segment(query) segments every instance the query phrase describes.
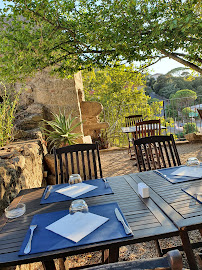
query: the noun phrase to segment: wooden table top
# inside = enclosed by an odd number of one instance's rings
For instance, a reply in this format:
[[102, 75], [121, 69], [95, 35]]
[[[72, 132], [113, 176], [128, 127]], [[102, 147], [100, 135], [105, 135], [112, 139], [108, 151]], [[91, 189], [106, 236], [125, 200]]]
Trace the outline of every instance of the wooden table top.
[[137, 182], [145, 182], [150, 188], [150, 196], [154, 202], [161, 207], [161, 208], [179, 229], [185, 227], [189, 230], [196, 228], [202, 228], [202, 204], [198, 202], [193, 198], [184, 192], [183, 193], [182, 188], [186, 188], [191, 185], [200, 187], [202, 184], [202, 179], [173, 184], [163, 178], [159, 175], [152, 171], [145, 172], [129, 175]]
[[[7, 220], [6, 224], [1, 225], [3, 218], [0, 221], [0, 267], [23, 264], [57, 258], [81, 253], [109, 248], [115, 246], [121, 246], [129, 244], [142, 242], [150, 240], [168, 237], [178, 234], [178, 230], [170, 220], [153, 201], [151, 198], [145, 199], [141, 199], [137, 194], [137, 184], [131, 176], [127, 175], [108, 178], [114, 194], [99, 196], [97, 197], [85, 198], [85, 200], [89, 206], [114, 202], [118, 203], [134, 234], [133, 237], [108, 241], [79, 247], [75, 247], [48, 252], [41, 253], [22, 256], [18, 256], [21, 245], [31, 222], [33, 215], [43, 213], [64, 210], [69, 208], [71, 201], [60, 202], [50, 204], [40, 205], [40, 201], [44, 190], [44, 188], [22, 190], [19, 195], [21, 199], [21, 202], [26, 204], [26, 213], [22, 216], [16, 219]], [[18, 200], [18, 196], [14, 201]]]

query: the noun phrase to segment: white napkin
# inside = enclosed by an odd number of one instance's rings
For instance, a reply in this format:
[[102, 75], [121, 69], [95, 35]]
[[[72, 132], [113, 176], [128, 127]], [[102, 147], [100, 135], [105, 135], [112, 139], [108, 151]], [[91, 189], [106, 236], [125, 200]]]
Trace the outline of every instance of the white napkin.
[[89, 212], [87, 213], [77, 212], [72, 215], [69, 214], [60, 219], [45, 228], [56, 233], [77, 243], [78, 242], [103, 224], [110, 219], [107, 218], [102, 216], [100, 216]]
[[75, 198], [81, 195], [93, 190], [97, 188], [97, 186], [95, 186], [87, 184], [81, 183], [76, 184], [70, 185], [64, 188], [62, 188], [58, 190], [55, 191], [57, 192], [64, 195], [74, 198]]
[[175, 170], [175, 171], [170, 174], [174, 175], [183, 176], [198, 177], [202, 177], [202, 168], [200, 167], [182, 167]]

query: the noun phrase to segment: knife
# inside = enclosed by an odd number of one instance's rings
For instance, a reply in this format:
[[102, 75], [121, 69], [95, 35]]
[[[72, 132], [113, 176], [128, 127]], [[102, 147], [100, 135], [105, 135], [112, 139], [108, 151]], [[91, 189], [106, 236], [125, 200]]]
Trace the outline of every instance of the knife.
[[115, 214], [117, 218], [122, 224], [124, 228], [126, 234], [132, 234], [132, 230], [127, 226], [120, 212], [116, 207], [115, 210]]
[[105, 188], [108, 188], [109, 187], [109, 183], [107, 179], [105, 178], [103, 178], [103, 180], [105, 184]]
[[46, 193], [44, 197], [44, 199], [47, 199], [49, 196], [51, 192], [52, 188], [52, 186], [49, 186]]

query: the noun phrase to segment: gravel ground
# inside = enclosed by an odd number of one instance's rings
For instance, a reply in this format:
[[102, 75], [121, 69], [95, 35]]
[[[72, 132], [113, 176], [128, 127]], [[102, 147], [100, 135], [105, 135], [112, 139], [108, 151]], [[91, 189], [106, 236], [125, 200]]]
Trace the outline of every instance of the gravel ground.
[[[101, 151], [101, 159], [103, 174], [106, 177], [121, 175], [138, 172], [137, 167], [133, 166], [134, 162], [133, 160], [130, 160], [127, 150], [113, 150], [114, 151], [108, 150]], [[124, 261], [156, 257], [158, 256], [156, 251], [154, 241], [122, 247], [120, 250], [120, 261]], [[192, 157], [197, 157], [202, 163], [202, 144], [197, 143], [193, 144], [182, 143], [177, 145], [178, 150], [182, 164], [185, 164], [187, 158]], [[100, 252], [96, 252], [78, 256], [72, 256], [67, 258], [66, 263], [67, 267], [76, 267], [88, 264], [96, 263], [100, 262], [101, 256]], [[173, 237], [159, 241], [162, 247], [167, 247], [179, 245], [182, 243], [179, 237]], [[198, 231], [193, 231], [188, 234], [190, 234], [190, 238], [192, 242], [196, 242], [201, 241], [201, 236]], [[182, 252], [184, 267], [188, 269], [188, 265], [185, 256]], [[195, 250], [196, 254], [199, 250]]]

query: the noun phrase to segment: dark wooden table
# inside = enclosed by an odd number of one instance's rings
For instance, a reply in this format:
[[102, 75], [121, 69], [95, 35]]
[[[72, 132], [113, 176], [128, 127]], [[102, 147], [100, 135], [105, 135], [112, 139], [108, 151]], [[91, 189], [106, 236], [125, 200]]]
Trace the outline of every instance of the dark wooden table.
[[[202, 235], [202, 205], [193, 198], [185, 193], [180, 189], [193, 185], [198, 187], [202, 185], [202, 179], [198, 180], [190, 181], [181, 183], [173, 184], [168, 181], [155, 173], [154, 171], [149, 171], [130, 175], [135, 183], [141, 182], [145, 182], [150, 188], [150, 197], [162, 210], [172, 221], [176, 225], [179, 230], [179, 234], [181, 238], [184, 250], [186, 254], [190, 268], [194, 270], [198, 269], [196, 263], [189, 238], [188, 231], [199, 229]], [[200, 243], [193, 244], [193, 247], [202, 247], [202, 242], [198, 242]]]
[[108, 262], [112, 262], [117, 261], [119, 248], [120, 246], [168, 237], [178, 235], [178, 229], [156, 204], [155, 204], [151, 198], [145, 199], [141, 199], [137, 194], [137, 183], [129, 176], [110, 177], [108, 179], [113, 190], [114, 194], [88, 198], [85, 199], [89, 206], [93, 205], [102, 204], [113, 202], [117, 202], [126, 218], [134, 233], [134, 237], [115, 240], [92, 244], [79, 247], [75, 247], [48, 252], [41, 253], [22, 256], [18, 257], [18, 253], [33, 216], [34, 214], [44, 213], [68, 209], [70, 205], [70, 201], [61, 202], [43, 205], [40, 205], [41, 197], [45, 188], [22, 190], [17, 198], [12, 202], [20, 201], [26, 204], [27, 211], [23, 216], [16, 219], [8, 220], [5, 224], [2, 216], [0, 223], [0, 267], [17, 265], [40, 261], [42, 260], [46, 269], [54, 269], [50, 261], [55, 258], [66, 257], [66, 256], [79, 254], [91, 251], [102, 250], [109, 250], [104, 254], [108, 258]]

